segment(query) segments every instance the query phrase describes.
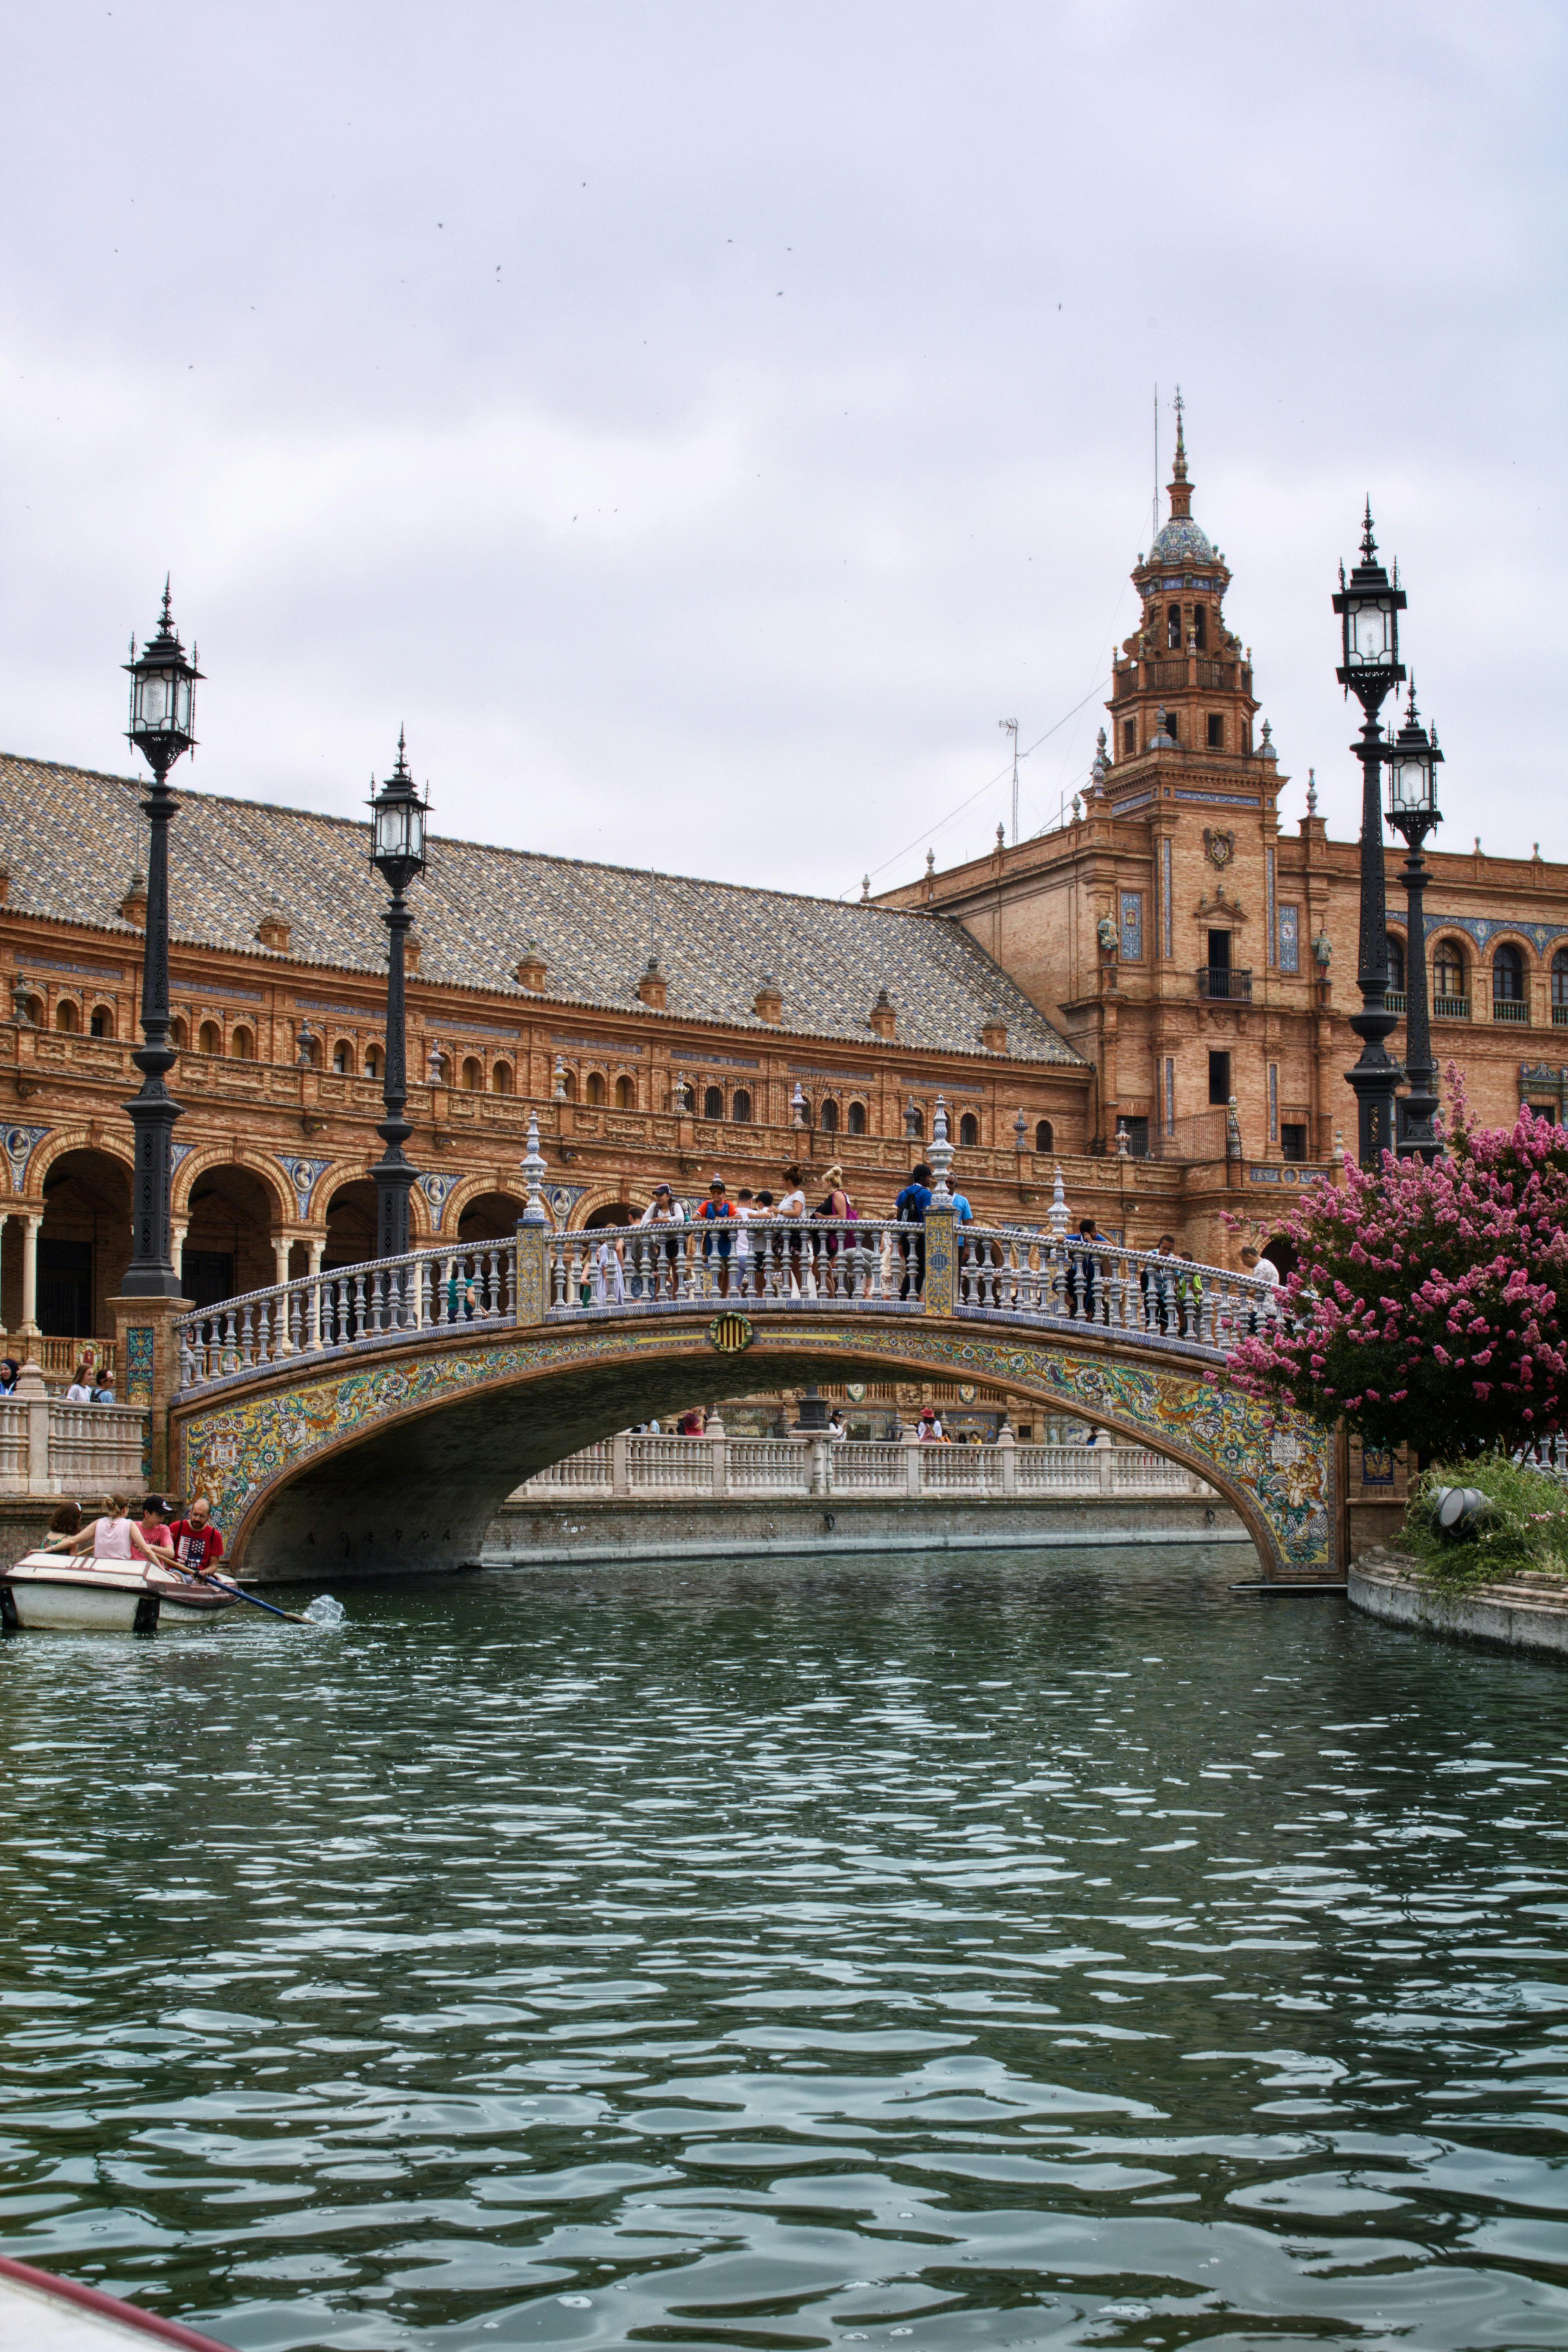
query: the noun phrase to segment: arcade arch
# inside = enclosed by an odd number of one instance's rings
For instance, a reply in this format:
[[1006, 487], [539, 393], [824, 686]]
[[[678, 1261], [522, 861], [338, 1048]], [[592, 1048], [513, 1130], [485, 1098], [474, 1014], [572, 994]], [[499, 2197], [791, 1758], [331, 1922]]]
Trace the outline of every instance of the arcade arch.
[[[131, 1171], [123, 1160], [89, 1147], [64, 1150], [52, 1160], [42, 1173], [43, 1217], [37, 1230], [34, 1318], [45, 1337], [112, 1338], [113, 1321], [106, 1302], [118, 1294], [131, 1255]], [[24, 1253], [29, 1239], [18, 1222], [21, 1248], [9, 1253], [3, 1293], [6, 1323], [14, 1329], [24, 1320]]]

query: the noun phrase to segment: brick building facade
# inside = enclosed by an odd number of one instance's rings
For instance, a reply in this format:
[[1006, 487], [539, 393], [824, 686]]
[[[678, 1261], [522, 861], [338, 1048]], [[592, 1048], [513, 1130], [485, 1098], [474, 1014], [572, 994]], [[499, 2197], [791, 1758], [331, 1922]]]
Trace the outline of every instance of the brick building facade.
[[[1354, 1132], [1354, 1105], [1343, 1076], [1360, 1052], [1347, 1018], [1358, 1007], [1359, 846], [1329, 839], [1309, 783], [1307, 814], [1286, 835], [1277, 814], [1284, 777], [1257, 696], [1252, 656], [1225, 614], [1230, 568], [1194, 517], [1184, 437], [1179, 433], [1167, 522], [1133, 570], [1142, 620], [1120, 650], [1091, 782], [1069, 824], [924, 879], [878, 902], [955, 917], [1059, 1027], [1094, 1071], [1088, 1145], [1182, 1171], [1172, 1222], [1203, 1255], [1226, 1255], [1223, 1213], [1239, 1205], [1267, 1231], [1270, 1202]], [[1474, 851], [1429, 853], [1426, 942], [1436, 1059], [1462, 1067], [1472, 1106], [1488, 1123], [1510, 1123], [1522, 1099], [1563, 1117], [1568, 1102], [1568, 866], [1485, 856]], [[1407, 949], [1399, 846], [1386, 853], [1393, 1003], [1402, 1012]], [[1403, 1026], [1388, 1043], [1401, 1055]]]

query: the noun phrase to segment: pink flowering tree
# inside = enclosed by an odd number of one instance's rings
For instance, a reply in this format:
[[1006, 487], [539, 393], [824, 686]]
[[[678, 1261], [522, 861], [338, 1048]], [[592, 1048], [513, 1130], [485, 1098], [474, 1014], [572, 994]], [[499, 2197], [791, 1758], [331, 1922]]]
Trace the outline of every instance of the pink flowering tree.
[[1481, 1129], [1468, 1123], [1462, 1082], [1450, 1066], [1448, 1082], [1453, 1115], [1446, 1156], [1430, 1165], [1389, 1155], [1370, 1173], [1347, 1165], [1343, 1185], [1321, 1181], [1301, 1196], [1286, 1228], [1300, 1259], [1281, 1296], [1281, 1318], [1236, 1349], [1229, 1377], [1247, 1394], [1287, 1401], [1326, 1426], [1342, 1419], [1371, 1445], [1411, 1444], [1426, 1460], [1530, 1444], [1568, 1424], [1568, 1133], [1522, 1108], [1512, 1129]]

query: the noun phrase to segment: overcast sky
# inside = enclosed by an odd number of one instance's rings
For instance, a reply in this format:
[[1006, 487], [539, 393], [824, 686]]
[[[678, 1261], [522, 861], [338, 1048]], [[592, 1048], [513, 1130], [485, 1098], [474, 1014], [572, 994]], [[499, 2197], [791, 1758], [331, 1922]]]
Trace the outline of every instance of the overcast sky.
[[1358, 824], [1330, 598], [1366, 491], [1410, 593], [1405, 645], [1447, 751], [1444, 845], [1568, 856], [1558, 579], [1563, 539], [1563, 9], [1522, 0], [1281, 5], [644, 0], [302, 5], [11, 0], [4, 28], [5, 236], [0, 271], [0, 745], [126, 773], [121, 675], [128, 635], [152, 624], [165, 567], [206, 673], [192, 785], [356, 814], [404, 719], [441, 829], [490, 841], [838, 895], [987, 848], [1009, 803], [1003, 717], [1021, 721], [1026, 831], [1051, 819], [1090, 761], [1112, 644], [1134, 625], [1128, 570], [1151, 536], [1152, 387], [1184, 386], [1195, 510], [1235, 571], [1227, 617], [1249, 645], [1297, 817], [1311, 764], [1334, 833]]

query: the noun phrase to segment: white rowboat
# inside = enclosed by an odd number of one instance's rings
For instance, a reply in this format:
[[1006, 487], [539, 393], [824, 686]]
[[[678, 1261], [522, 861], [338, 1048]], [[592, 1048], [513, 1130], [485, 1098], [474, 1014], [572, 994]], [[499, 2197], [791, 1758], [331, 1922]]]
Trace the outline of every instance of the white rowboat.
[[190, 1581], [159, 1566], [104, 1561], [94, 1564], [50, 1552], [33, 1552], [0, 1572], [0, 1623], [7, 1630], [119, 1631], [150, 1633], [157, 1629], [204, 1625], [237, 1604], [233, 1595], [209, 1584]]
[[226, 2347], [202, 2333], [126, 2303], [108, 2294], [7, 2258], [0, 2258], [0, 2344], [24, 2352], [151, 2352], [153, 2345], [185, 2347], [185, 2352], [226, 2352]]

